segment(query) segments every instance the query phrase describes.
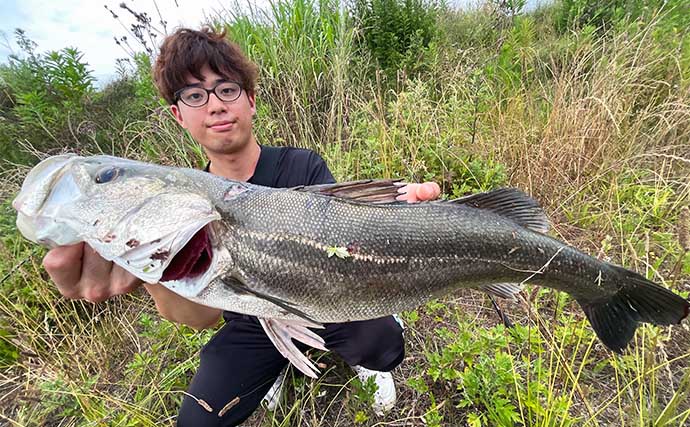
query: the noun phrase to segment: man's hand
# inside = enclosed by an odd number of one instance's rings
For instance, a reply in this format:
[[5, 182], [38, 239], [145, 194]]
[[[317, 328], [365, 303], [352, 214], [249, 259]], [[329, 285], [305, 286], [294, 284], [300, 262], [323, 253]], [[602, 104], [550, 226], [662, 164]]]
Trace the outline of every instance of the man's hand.
[[[104, 259], [90, 247], [84, 243], [54, 248], [47, 253], [43, 260], [43, 265], [63, 296], [72, 299], [84, 299], [94, 303], [103, 301], [111, 297], [131, 292], [140, 286], [143, 282], [119, 266]], [[218, 309], [207, 307], [185, 299], [164, 287], [158, 284], [146, 284], [145, 288], [155, 301], [157, 309], [162, 316], [171, 321], [188, 325], [196, 329], [202, 329], [214, 326], [220, 318], [222, 311]]]
[[408, 184], [400, 188], [398, 191], [402, 195], [397, 196], [395, 200], [402, 201], [406, 201], [409, 203], [413, 203], [423, 201], [435, 200], [439, 197], [441, 190], [438, 184], [434, 182], [428, 182], [424, 183], [414, 183]]
[[84, 243], [79, 243], [74, 245], [57, 247], [49, 251], [43, 259], [43, 265], [51, 278], [56, 284], [61, 294], [69, 299], [83, 299], [95, 303], [103, 301], [113, 296], [128, 293], [140, 286], [142, 281], [112, 262], [104, 259], [89, 246]]

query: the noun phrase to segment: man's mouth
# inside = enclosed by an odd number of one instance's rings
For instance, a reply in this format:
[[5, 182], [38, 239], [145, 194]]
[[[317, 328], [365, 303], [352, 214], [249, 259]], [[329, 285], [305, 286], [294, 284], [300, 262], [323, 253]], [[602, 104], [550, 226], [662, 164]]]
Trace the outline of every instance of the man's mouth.
[[178, 252], [165, 270], [160, 280], [163, 281], [179, 280], [185, 278], [193, 278], [199, 276], [205, 272], [211, 264], [212, 258], [212, 248], [209, 234], [205, 226], [198, 231], [182, 249]]
[[209, 128], [215, 131], [225, 131], [230, 130], [234, 126], [234, 122], [226, 121], [220, 121], [222, 122], [217, 122], [210, 125]]

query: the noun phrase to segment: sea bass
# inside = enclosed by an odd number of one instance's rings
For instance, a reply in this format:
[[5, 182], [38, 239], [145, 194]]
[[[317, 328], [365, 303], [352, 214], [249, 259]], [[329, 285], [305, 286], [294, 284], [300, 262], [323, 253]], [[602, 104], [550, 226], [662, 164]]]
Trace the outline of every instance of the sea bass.
[[147, 283], [159, 283], [185, 298], [207, 306], [257, 316], [278, 350], [305, 374], [314, 377], [318, 371], [291, 341], [291, 337], [324, 350], [323, 340], [311, 330], [325, 323], [372, 319], [411, 309], [459, 288], [476, 288], [509, 296], [527, 282], [566, 292], [578, 301], [601, 341], [612, 350], [621, 352], [633, 337], [639, 322], [666, 325], [682, 322], [690, 310], [689, 301], [631, 271], [592, 257], [547, 235], [548, 220], [537, 202], [518, 190], [508, 188], [452, 200], [411, 204], [395, 202], [398, 186], [391, 180], [371, 181], [276, 189], [230, 180], [197, 170], [167, 167], [108, 156], [83, 157], [62, 154], [42, 161], [27, 176], [13, 205], [18, 212], [17, 226], [27, 239], [50, 246], [86, 242], [105, 258], [111, 260]]

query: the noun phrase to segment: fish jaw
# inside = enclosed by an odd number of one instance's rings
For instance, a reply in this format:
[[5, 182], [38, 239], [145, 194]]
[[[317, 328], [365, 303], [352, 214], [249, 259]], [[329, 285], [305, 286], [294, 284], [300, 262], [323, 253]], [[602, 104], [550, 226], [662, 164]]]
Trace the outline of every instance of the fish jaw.
[[12, 206], [19, 212], [21, 212], [28, 216], [33, 216], [40, 210], [52, 192], [53, 185], [58, 179], [65, 169], [65, 168], [76, 156], [68, 154], [68, 155], [53, 156], [44, 160], [37, 165], [29, 172], [25, 178], [19, 193], [12, 203]]
[[59, 216], [58, 207], [72, 201], [82, 195], [73, 179], [66, 172], [69, 166], [77, 156], [69, 154], [47, 158], [32, 169], [26, 177], [19, 193], [12, 203], [13, 208], [17, 211], [17, 228], [26, 238], [36, 243], [43, 244], [51, 247], [76, 243], [80, 241], [78, 235], [70, 225], [60, 221], [56, 221], [54, 217]]

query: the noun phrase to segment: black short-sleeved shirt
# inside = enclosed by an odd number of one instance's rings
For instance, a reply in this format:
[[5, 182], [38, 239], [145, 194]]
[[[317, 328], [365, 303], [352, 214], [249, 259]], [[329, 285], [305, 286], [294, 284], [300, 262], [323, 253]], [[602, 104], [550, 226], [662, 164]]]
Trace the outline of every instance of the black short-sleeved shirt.
[[[306, 149], [286, 147], [261, 146], [261, 153], [254, 174], [248, 181], [253, 184], [277, 188], [286, 188], [304, 185], [311, 185], [336, 183], [324, 160], [316, 152]], [[208, 172], [210, 167], [210, 161], [204, 170]]]
[[[261, 146], [261, 153], [254, 174], [248, 181], [253, 184], [277, 188], [286, 188], [304, 185], [313, 185], [335, 183], [335, 180], [325, 162], [318, 154], [311, 150], [289, 147]], [[232, 312], [225, 311], [224, 316], [227, 321]], [[210, 161], [204, 169], [207, 173], [210, 169]]]

